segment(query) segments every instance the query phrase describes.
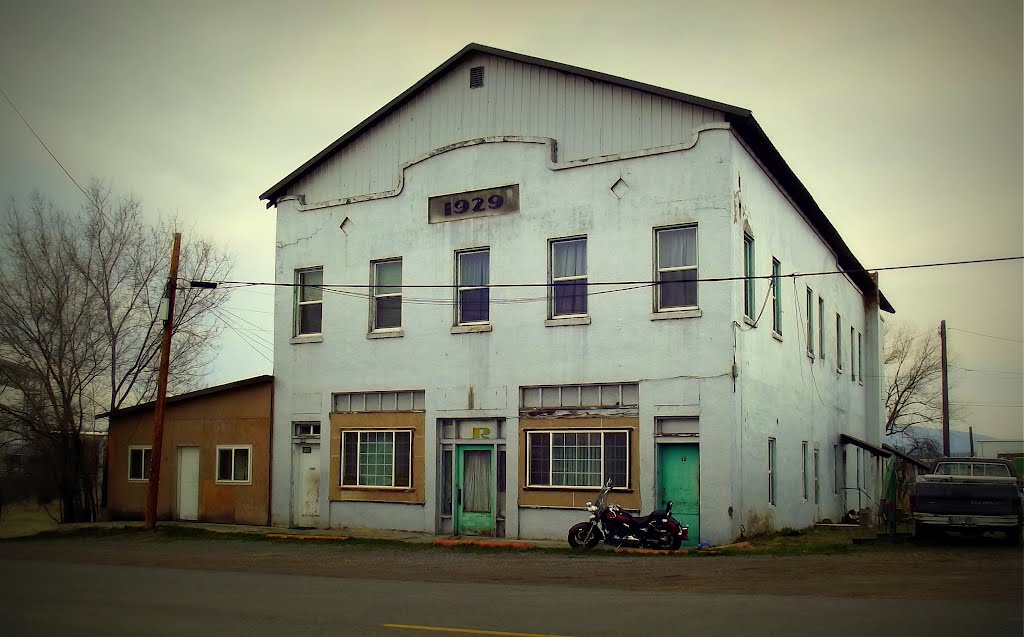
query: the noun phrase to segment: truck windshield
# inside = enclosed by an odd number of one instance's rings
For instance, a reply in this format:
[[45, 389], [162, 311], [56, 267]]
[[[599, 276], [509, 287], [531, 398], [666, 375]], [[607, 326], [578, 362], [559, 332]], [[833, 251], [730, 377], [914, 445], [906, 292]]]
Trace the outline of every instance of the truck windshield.
[[1004, 464], [991, 463], [969, 462], [948, 462], [938, 464], [934, 472], [938, 475], [967, 476], [1010, 477], [1008, 468]]

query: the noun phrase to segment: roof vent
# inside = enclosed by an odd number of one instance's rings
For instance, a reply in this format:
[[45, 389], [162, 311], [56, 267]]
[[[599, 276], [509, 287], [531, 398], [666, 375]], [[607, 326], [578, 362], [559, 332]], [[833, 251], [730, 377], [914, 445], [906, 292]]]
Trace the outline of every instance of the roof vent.
[[478, 66], [470, 68], [470, 80], [469, 85], [471, 89], [479, 88], [484, 86], [484, 66]]

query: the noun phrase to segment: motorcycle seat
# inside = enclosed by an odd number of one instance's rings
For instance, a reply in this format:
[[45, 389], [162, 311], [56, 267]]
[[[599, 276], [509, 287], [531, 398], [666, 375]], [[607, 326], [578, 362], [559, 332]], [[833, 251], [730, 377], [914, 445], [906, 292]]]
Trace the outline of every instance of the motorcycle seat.
[[654, 511], [650, 514], [646, 516], [635, 516], [629, 521], [636, 526], [643, 526], [653, 519], [661, 519], [666, 517], [666, 512], [663, 510], [659, 511]]

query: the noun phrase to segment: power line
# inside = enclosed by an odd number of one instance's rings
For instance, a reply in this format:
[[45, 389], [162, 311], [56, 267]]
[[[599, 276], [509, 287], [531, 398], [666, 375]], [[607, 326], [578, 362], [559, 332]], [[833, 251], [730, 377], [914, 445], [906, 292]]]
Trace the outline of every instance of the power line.
[[976, 369], [968, 368], [950, 364], [949, 367], [955, 368], [964, 371], [978, 373], [993, 374], [1018, 375], [1024, 375], [1024, 372], [1012, 371]]
[[947, 330], [962, 332], [982, 337], [998, 340], [1020, 343], [1024, 343], [1024, 340], [1003, 337], [980, 333], [953, 327], [948, 327]]
[[[1024, 256], [1004, 257], [902, 265], [866, 269], [834, 270], [801, 273], [793, 272], [788, 274], [715, 277], [698, 278], [687, 281], [687, 283], [705, 283], [756, 280], [767, 280], [788, 278], [792, 279], [817, 276], [836, 275], [845, 275], [861, 273], [991, 263], [1018, 260], [1024, 260]], [[224, 289], [244, 288], [258, 286], [281, 287], [294, 288], [303, 285], [295, 282], [236, 281], [230, 280], [222, 280], [214, 282]], [[631, 289], [660, 285], [662, 281], [650, 280], [622, 280], [620, 281], [605, 281], [587, 282], [587, 286], [637, 286]], [[551, 287], [558, 284], [548, 281], [528, 283], [491, 283], [481, 287], [494, 288]], [[343, 284], [326, 283], [307, 287], [326, 289], [342, 288], [361, 289], [373, 289], [381, 285], [368, 283], [349, 283]], [[457, 283], [413, 284], [387, 285], [404, 289], [452, 289], [460, 287]], [[444, 299], [422, 299], [440, 301]]]
[[950, 404], [959, 406], [976, 407], [991, 407], [1014, 408], [1020, 408], [1024, 407], [1024, 405], [1020, 404], [1007, 404], [985, 403], [965, 403], [951, 402]]
[[13, 102], [6, 92], [0, 86], [0, 92], [14, 111], [39, 143], [67, 176], [82, 193], [90, 203], [99, 208], [92, 198], [70, 173], [41, 138]]

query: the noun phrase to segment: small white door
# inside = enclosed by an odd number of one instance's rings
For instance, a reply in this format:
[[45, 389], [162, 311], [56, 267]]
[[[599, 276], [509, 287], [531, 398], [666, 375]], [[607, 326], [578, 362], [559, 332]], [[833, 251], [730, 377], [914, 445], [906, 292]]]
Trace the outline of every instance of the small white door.
[[200, 493], [199, 470], [200, 466], [199, 459], [199, 447], [179, 447], [177, 469], [178, 481], [177, 516], [179, 520], [198, 520], [199, 514], [199, 497]]
[[320, 444], [306, 444], [295, 445], [294, 451], [296, 474], [293, 482], [294, 524], [300, 527], [315, 527], [319, 525], [320, 519], [320, 486], [321, 482], [320, 459]]

